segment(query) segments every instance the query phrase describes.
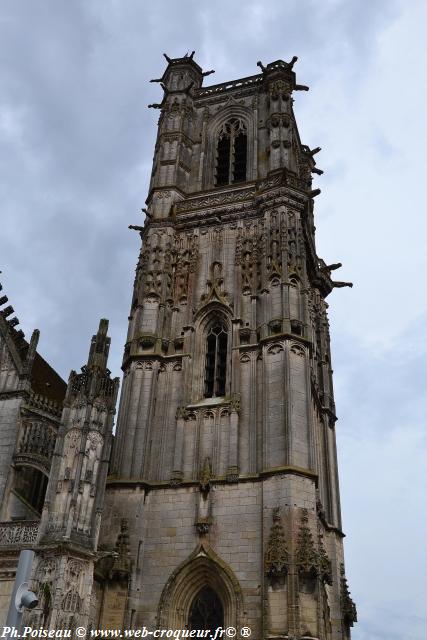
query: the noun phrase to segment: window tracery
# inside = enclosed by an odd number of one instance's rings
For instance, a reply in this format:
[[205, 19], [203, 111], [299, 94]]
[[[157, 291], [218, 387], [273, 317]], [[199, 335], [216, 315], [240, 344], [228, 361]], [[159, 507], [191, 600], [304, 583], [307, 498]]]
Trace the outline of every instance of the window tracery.
[[216, 152], [216, 178], [215, 182], [216, 186], [222, 186], [245, 181], [247, 172], [247, 130], [245, 125], [240, 118], [232, 118], [222, 125], [219, 133]]
[[225, 396], [227, 361], [227, 349], [228, 337], [226, 327], [221, 320], [216, 320], [211, 326], [207, 333], [206, 342], [205, 381], [205, 392], [204, 394], [206, 398], [215, 397], [221, 397]]

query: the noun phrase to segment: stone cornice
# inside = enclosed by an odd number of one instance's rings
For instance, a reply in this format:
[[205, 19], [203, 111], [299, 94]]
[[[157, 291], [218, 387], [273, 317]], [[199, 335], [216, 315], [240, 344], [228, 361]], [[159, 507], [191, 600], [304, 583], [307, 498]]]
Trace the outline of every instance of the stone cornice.
[[308, 196], [306, 184], [295, 174], [281, 169], [257, 181], [247, 182], [243, 185], [230, 187], [226, 190], [218, 188], [189, 195], [183, 200], [174, 205], [176, 215], [182, 217], [184, 213], [189, 213], [194, 211], [216, 209], [222, 206], [236, 204], [256, 198], [258, 204], [265, 205], [272, 196], [291, 196], [299, 203], [305, 202]]
[[258, 196], [254, 196], [241, 202], [237, 202], [226, 205], [217, 205], [211, 208], [200, 209], [187, 213], [180, 213], [172, 218], [153, 220], [146, 224], [143, 230], [144, 236], [150, 229], [163, 228], [171, 228], [177, 231], [181, 231], [195, 229], [199, 229], [202, 224], [204, 228], [211, 226], [223, 225], [225, 223], [235, 224], [241, 220], [245, 221], [262, 218], [267, 209], [283, 205], [299, 211], [303, 210], [304, 206], [288, 189], [284, 194], [284, 189], [282, 187], [274, 193], [266, 194], [265, 199], [258, 201]]
[[50, 542], [34, 544], [31, 548], [39, 553], [46, 553], [47, 551], [54, 556], [59, 556], [70, 553], [83, 559], [94, 560], [98, 559], [96, 553], [82, 547], [72, 541], [64, 542], [61, 539], [55, 540], [53, 536], [49, 541]]
[[59, 414], [57, 413], [54, 414], [47, 411], [43, 411], [43, 410], [36, 407], [31, 404], [22, 404], [21, 407], [21, 412], [26, 415], [32, 414], [39, 417], [44, 418], [55, 423], [59, 425], [61, 421], [62, 409]]
[[[238, 480], [232, 484], [238, 484], [244, 482], [261, 482], [267, 477], [278, 475], [297, 475], [313, 480], [317, 486], [318, 477], [317, 473], [312, 470], [292, 465], [286, 465], [262, 470], [260, 473], [239, 475]], [[110, 476], [107, 479], [107, 487], [128, 488], [140, 488], [148, 490], [171, 488], [171, 481], [161, 481], [153, 482], [141, 479], [131, 478], [129, 479]], [[226, 476], [215, 476], [210, 481], [211, 485], [215, 485], [230, 484]], [[182, 486], [189, 487], [193, 486], [198, 487], [201, 481], [193, 480], [184, 480], [180, 482], [178, 486]]]
[[19, 390], [7, 391], [0, 392], [0, 401], [15, 398], [20, 398], [27, 399], [29, 396], [29, 391], [22, 389]]
[[[158, 351], [152, 351], [154, 352], [139, 354], [130, 354], [123, 358], [122, 369], [124, 372], [132, 362], [139, 361], [161, 361], [172, 362], [175, 360], [181, 360], [184, 358], [191, 358], [191, 353], [179, 353], [168, 355], [159, 353]], [[173, 342], [173, 340], [159, 338], [159, 339], [168, 343]]]
[[255, 183], [245, 183], [244, 187], [235, 187], [224, 190], [205, 191], [200, 194], [193, 195], [180, 202], [175, 204], [175, 210], [177, 215], [184, 213], [202, 209], [204, 210], [223, 205], [238, 203], [249, 199], [255, 195]]
[[307, 347], [311, 350], [312, 348], [312, 342], [308, 339], [304, 337], [297, 334], [289, 333], [284, 333], [272, 334], [264, 338], [260, 339], [259, 343], [261, 346], [265, 344], [279, 340], [284, 340], [298, 342]]

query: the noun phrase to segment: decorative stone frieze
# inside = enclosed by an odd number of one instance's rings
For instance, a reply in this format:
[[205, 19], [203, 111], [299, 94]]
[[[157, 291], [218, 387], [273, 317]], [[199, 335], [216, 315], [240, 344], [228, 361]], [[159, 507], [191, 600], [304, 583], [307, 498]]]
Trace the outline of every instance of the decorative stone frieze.
[[15, 547], [15, 546], [23, 548], [34, 545], [36, 541], [39, 527], [39, 521], [21, 521], [19, 522], [4, 522], [0, 523], [0, 547]]

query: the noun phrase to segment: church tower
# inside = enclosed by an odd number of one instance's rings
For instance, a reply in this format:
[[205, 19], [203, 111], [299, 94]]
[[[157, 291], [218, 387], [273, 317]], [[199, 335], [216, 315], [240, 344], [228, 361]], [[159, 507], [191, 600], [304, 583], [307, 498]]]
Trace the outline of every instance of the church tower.
[[123, 365], [124, 377], [100, 540], [104, 548], [118, 548], [118, 540], [126, 539], [126, 571], [129, 576], [117, 605], [124, 628], [196, 629], [222, 627], [251, 628], [252, 638], [347, 640], [356, 616], [344, 573], [335, 430], [335, 414], [326, 298], [334, 287], [350, 284], [331, 280], [331, 272], [341, 264], [327, 265], [316, 254], [313, 203], [320, 190], [312, 188], [312, 173], [322, 174], [314, 162], [316, 151], [301, 143], [293, 110], [293, 92], [308, 90], [296, 82], [293, 60], [261, 64], [259, 74], [229, 82], [203, 87], [206, 74], [190, 55], [173, 59], [165, 55], [167, 67], [159, 81], [164, 94], [161, 103], [150, 105], [160, 113], [144, 227], [137, 227], [143, 242], [137, 266]]

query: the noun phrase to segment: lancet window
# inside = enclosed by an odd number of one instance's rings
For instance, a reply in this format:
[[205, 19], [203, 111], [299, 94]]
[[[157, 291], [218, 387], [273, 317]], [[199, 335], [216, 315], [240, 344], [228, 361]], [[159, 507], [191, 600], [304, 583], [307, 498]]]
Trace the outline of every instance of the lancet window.
[[222, 321], [217, 320], [208, 331], [206, 341], [205, 381], [205, 397], [221, 397], [225, 396], [227, 361], [227, 347], [228, 337], [226, 328]]
[[223, 125], [219, 133], [217, 145], [216, 164], [216, 186], [221, 186], [245, 181], [247, 172], [247, 130], [245, 125], [239, 118], [232, 118]]

